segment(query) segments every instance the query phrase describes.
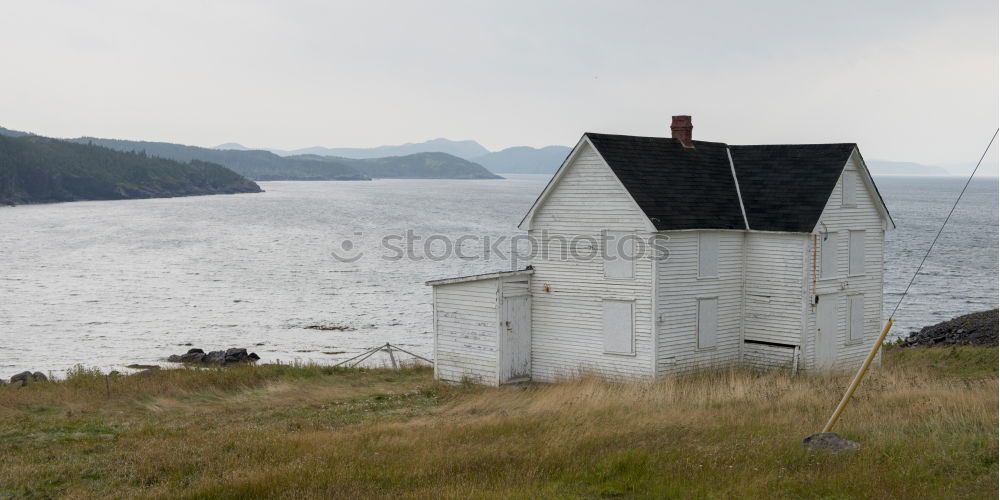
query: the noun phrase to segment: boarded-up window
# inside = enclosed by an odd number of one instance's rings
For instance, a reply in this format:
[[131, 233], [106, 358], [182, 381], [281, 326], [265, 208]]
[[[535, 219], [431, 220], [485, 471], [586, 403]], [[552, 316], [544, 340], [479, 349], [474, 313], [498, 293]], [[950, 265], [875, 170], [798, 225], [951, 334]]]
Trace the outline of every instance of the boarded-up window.
[[607, 231], [604, 239], [605, 245], [604, 266], [605, 264], [605, 277], [610, 278], [633, 278], [634, 242], [634, 236], [632, 232], [612, 231]]
[[633, 309], [634, 305], [633, 301], [615, 300], [603, 300], [603, 325], [604, 349], [605, 353], [626, 354], [633, 354]]
[[698, 249], [698, 277], [714, 277], [718, 276], [719, 242], [719, 234], [714, 232], [699, 232]]
[[858, 179], [857, 172], [853, 171], [845, 171], [843, 175], [842, 190], [842, 205], [846, 207], [852, 207], [856, 206], [856, 199]]
[[718, 298], [703, 298], [698, 300], [698, 316], [697, 320], [698, 344], [698, 348], [706, 348], [715, 347], [717, 340], [718, 314]]
[[849, 327], [848, 340], [858, 340], [863, 338], [864, 334], [864, 295], [851, 295], [849, 298]]
[[849, 275], [863, 275], [865, 272], [865, 231], [849, 231]]
[[821, 233], [819, 237], [820, 242], [821, 266], [820, 274], [822, 278], [827, 278], [837, 276], [837, 233]]

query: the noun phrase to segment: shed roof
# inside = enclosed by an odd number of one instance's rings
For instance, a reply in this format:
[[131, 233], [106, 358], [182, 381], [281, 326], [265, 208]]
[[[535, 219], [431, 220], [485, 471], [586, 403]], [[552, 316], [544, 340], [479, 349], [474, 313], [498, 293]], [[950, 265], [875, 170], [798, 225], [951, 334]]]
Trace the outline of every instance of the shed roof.
[[480, 274], [426, 281], [424, 285], [432, 286], [436, 286], [476, 281], [499, 278], [502, 277], [524, 275], [531, 275], [534, 271], [530, 267], [522, 270], [496, 272]]
[[[857, 147], [852, 143], [783, 145], [754, 145], [732, 146], [716, 142], [693, 141], [694, 148], [685, 148], [678, 139], [662, 137], [645, 137], [592, 133], [586, 133], [585, 137], [598, 151], [657, 230], [708, 229], [747, 229], [789, 232], [812, 232], [851, 154]], [[875, 193], [884, 209], [884, 204], [876, 189]]]

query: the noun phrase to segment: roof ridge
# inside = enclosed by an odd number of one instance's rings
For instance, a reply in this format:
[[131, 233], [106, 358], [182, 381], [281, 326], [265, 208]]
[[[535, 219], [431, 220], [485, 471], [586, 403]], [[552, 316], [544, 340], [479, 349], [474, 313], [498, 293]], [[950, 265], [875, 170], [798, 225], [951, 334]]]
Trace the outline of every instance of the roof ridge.
[[[693, 140], [692, 142], [705, 144], [718, 145], [733, 148], [777, 147], [803, 147], [826, 146], [846, 146], [857, 147], [857, 143], [853, 142], [823, 142], [801, 143], [783, 143], [761, 144], [732, 144], [720, 141]], [[679, 140], [671, 137], [659, 136], [651, 136], [594, 132], [590, 131], [583, 134], [586, 136], [597, 136], [634, 139], [659, 140], [674, 142]]]
[[621, 135], [589, 133], [584, 135], [657, 230], [680, 229], [742, 229], [746, 227], [725, 149], [726, 144], [695, 141], [695, 148], [684, 147], [679, 140], [665, 137], [645, 138]]
[[[679, 140], [671, 137], [659, 136], [645, 136], [622, 134], [616, 134], [597, 132], [585, 132], [584, 136], [597, 136], [621, 138], [638, 139], [660, 140], [674, 142], [679, 142]], [[692, 142], [696, 143], [727, 146], [727, 143], [716, 141], [693, 140]]]
[[737, 194], [738, 199], [741, 212], [745, 226], [745, 229], [749, 231], [751, 229], [749, 223], [747, 215], [737, 174], [734, 161], [733, 160], [730, 148], [727, 145], [726, 151], [732, 176]]
[[743, 148], [746, 147], [794, 147], [817, 146], [852, 146], [857, 147], [857, 143], [847, 142], [835, 142], [831, 143], [791, 143], [769, 144], [734, 144], [729, 147]]

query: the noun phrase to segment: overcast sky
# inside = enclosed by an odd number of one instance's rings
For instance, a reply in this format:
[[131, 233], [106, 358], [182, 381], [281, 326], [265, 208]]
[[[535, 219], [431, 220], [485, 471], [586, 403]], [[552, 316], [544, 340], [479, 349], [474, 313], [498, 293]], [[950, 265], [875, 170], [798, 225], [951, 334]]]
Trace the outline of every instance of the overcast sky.
[[222, 2], [51, 2], [36, 0], [4, 3], [0, 24], [0, 126], [60, 137], [85, 135], [176, 142], [205, 146], [233, 141], [256, 147], [365, 146], [421, 141], [437, 137], [477, 140], [491, 150], [517, 145], [574, 144], [583, 131], [667, 136], [671, 114], [692, 114], [696, 139], [741, 143], [858, 142], [865, 157], [943, 165], [968, 164], [976, 159], [998, 123], [998, 16], [996, 0], [865, 2], [588, 2], [584, 1], [328, 2], [324, 1]]

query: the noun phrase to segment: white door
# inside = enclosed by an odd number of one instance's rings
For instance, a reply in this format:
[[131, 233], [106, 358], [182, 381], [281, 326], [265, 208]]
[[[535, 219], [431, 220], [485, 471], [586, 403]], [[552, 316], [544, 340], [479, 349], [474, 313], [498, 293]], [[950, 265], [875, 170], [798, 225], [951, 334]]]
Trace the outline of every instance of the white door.
[[499, 356], [499, 383], [502, 384], [530, 379], [531, 368], [530, 363], [531, 298], [529, 294], [503, 297], [503, 304], [499, 336], [500, 351]]
[[837, 359], [838, 343], [838, 314], [841, 297], [838, 293], [820, 295], [816, 310], [816, 365], [818, 370], [827, 370], [833, 367]]

